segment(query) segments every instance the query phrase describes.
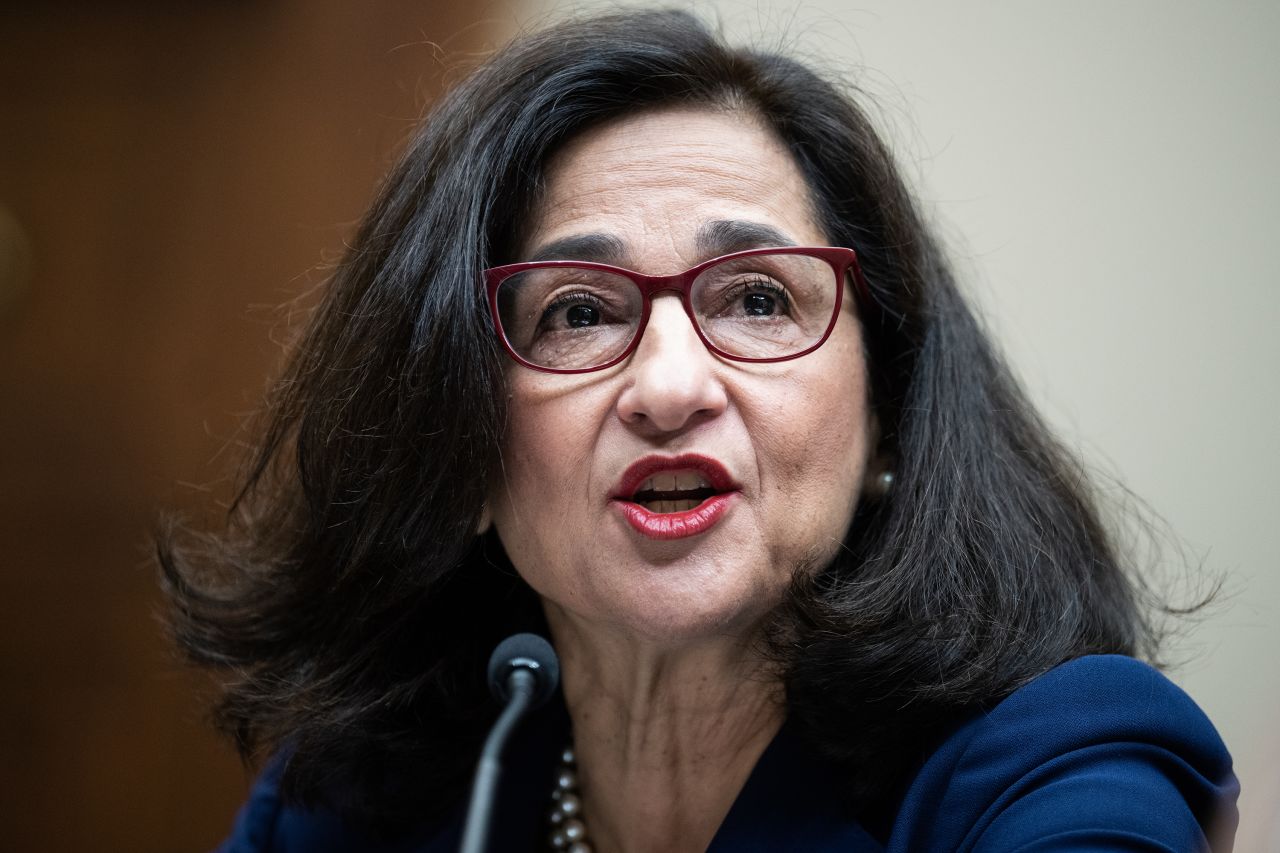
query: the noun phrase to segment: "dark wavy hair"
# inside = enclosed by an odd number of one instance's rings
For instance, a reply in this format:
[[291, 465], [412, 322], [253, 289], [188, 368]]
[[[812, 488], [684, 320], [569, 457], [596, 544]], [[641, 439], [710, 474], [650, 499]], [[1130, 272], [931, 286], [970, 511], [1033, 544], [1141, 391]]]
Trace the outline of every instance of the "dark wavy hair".
[[269, 400], [262, 437], [224, 530], [204, 534], [171, 524], [157, 539], [176, 641], [193, 662], [219, 669], [224, 688], [214, 716], [248, 759], [288, 747], [284, 795], [309, 803], [322, 800], [385, 827], [457, 804], [494, 709], [482, 676], [494, 643], [515, 629], [545, 628], [537, 598], [511, 567], [493, 535], [475, 536], [488, 485], [496, 480], [506, 414], [504, 368], [480, 286], [482, 269], [507, 260], [540, 195], [547, 159], [567, 140], [617, 116], [674, 104], [754, 112], [779, 136], [800, 166], [830, 241], [857, 249], [877, 307], [861, 313], [881, 455], [890, 460], [896, 481], [883, 500], [861, 502], [836, 561], [797, 580], [769, 630], [768, 650], [784, 668], [789, 720], [848, 770], [850, 803], [865, 805], [906, 778], [945, 729], [1063, 661], [1092, 652], [1154, 656], [1158, 637], [1138, 583], [1121, 566], [1079, 464], [1050, 436], [984, 335], [868, 116], [842, 87], [785, 55], [730, 48], [693, 16], [655, 10], [566, 22], [516, 40], [460, 83], [431, 111], [369, 211]]

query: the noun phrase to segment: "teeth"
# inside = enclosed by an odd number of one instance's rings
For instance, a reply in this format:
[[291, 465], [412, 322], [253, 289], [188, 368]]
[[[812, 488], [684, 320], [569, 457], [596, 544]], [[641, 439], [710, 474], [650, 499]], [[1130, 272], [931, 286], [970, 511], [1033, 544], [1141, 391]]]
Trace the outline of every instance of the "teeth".
[[675, 477], [675, 482], [674, 490], [684, 491], [710, 487], [710, 483], [700, 474], [696, 472], [680, 472]]
[[701, 502], [694, 500], [678, 500], [676, 501], [656, 501], [648, 505], [650, 511], [661, 514], [681, 512], [693, 509]]
[[646, 479], [636, 491], [641, 492], [651, 491], [661, 492], [688, 491], [703, 488], [710, 488], [711, 484], [702, 474], [692, 471], [681, 471], [679, 472], [663, 472]]

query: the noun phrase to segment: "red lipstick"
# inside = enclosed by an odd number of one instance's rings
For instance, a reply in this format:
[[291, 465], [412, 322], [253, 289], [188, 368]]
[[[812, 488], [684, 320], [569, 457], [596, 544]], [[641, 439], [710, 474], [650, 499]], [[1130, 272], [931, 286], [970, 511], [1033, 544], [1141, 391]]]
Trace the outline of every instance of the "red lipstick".
[[[625, 470], [611, 498], [626, 521], [641, 535], [658, 540], [671, 540], [693, 536], [707, 531], [720, 520], [736, 500], [740, 487], [721, 463], [714, 459], [696, 454], [682, 454], [674, 457], [650, 456], [638, 460]], [[698, 504], [690, 509], [672, 512], [659, 512], [635, 500], [638, 492], [650, 479], [666, 474], [681, 477], [692, 475], [706, 484], [689, 492], [702, 498]]]

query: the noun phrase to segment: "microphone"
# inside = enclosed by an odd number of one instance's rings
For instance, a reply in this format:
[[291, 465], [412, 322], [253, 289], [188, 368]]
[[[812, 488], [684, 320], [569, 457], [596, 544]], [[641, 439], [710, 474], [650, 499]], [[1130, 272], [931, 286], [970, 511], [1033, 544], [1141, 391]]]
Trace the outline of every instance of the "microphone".
[[536, 634], [523, 633], [509, 636], [496, 647], [489, 660], [488, 673], [491, 694], [502, 704], [510, 700], [514, 691], [511, 679], [521, 670], [531, 673], [533, 677], [533, 693], [528, 710], [534, 710], [546, 703], [551, 697], [558, 685], [559, 667], [558, 657], [549, 642]]
[[528, 712], [544, 705], [558, 687], [559, 663], [553, 647], [543, 638], [529, 632], [509, 636], [496, 647], [489, 660], [488, 677], [492, 695], [505, 707], [490, 731], [482, 749], [473, 784], [460, 853], [484, 853], [497, 785], [501, 770], [500, 757], [507, 740], [521, 718]]

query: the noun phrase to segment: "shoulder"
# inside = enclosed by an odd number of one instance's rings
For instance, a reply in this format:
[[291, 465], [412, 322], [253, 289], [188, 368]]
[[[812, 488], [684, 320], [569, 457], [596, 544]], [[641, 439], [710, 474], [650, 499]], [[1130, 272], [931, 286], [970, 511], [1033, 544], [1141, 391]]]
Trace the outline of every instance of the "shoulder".
[[287, 756], [279, 755], [268, 762], [255, 783], [247, 800], [238, 813], [230, 834], [214, 853], [347, 853], [352, 850], [362, 853], [443, 853], [457, 846], [450, 827], [439, 833], [439, 827], [394, 839], [378, 838], [351, 824], [335, 812], [323, 809], [311, 809], [288, 803], [281, 795], [280, 782]]
[[1123, 656], [1088, 656], [1061, 665], [1020, 688], [995, 707], [960, 726], [925, 763], [908, 790], [895, 824], [893, 840], [905, 842], [903, 849], [956, 850], [1097, 849], [1148, 844], [1158, 849], [1193, 850], [1206, 848], [1206, 836], [1234, 826], [1237, 787], [1226, 748], [1208, 718], [1183, 691], [1150, 666]]

